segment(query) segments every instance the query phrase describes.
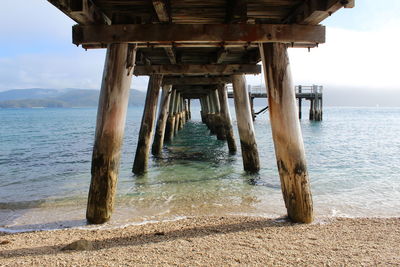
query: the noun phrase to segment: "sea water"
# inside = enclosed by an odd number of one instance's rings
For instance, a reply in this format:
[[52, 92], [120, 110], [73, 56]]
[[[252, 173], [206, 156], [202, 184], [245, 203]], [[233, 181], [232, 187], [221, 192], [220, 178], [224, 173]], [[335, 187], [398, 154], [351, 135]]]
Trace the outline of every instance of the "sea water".
[[[164, 147], [162, 156], [158, 158], [150, 157], [148, 172], [140, 177], [131, 173], [143, 107], [131, 107], [128, 111], [114, 214], [108, 227], [152, 221], [171, 220], [187, 216], [210, 215], [240, 215], [274, 217], [284, 216], [286, 212], [281, 192], [268, 113], [259, 115], [254, 124], [260, 159], [261, 171], [253, 176], [243, 171], [240, 147], [235, 155], [229, 155], [226, 143], [216, 139], [200, 121], [199, 107], [192, 105], [192, 118], [171, 142]], [[0, 109], [0, 231], [17, 231], [41, 229], [53, 229], [85, 225], [85, 210], [90, 179], [91, 157], [97, 112], [95, 108], [74, 109]], [[320, 122], [309, 121], [304, 113], [301, 122], [316, 217], [344, 216], [351, 217], [399, 217], [400, 211], [400, 108], [360, 108], [326, 107], [324, 111], [324, 120]], [[234, 110], [231, 105], [233, 125], [237, 129]], [[236, 142], [239, 146], [238, 134], [235, 129]]]

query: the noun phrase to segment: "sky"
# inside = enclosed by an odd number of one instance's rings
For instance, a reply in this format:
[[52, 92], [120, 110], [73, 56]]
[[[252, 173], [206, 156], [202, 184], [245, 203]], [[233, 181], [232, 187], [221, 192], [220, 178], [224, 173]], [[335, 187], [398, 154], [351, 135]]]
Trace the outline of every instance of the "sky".
[[[356, 0], [356, 6], [352, 9], [341, 9], [323, 22], [327, 27], [327, 42], [311, 50], [297, 48], [289, 49], [290, 61], [295, 84], [317, 84], [337, 88], [355, 88], [377, 91], [381, 90], [400, 91], [399, 67], [400, 57], [400, 0]], [[71, 37], [71, 28], [74, 22], [45, 0], [3, 0], [0, 12], [0, 91], [12, 89], [39, 88], [75, 88], [96, 89], [100, 87], [105, 55], [105, 50], [85, 50], [72, 44]], [[133, 77], [132, 88], [145, 90], [147, 86], [147, 77]], [[264, 84], [263, 75], [247, 76], [248, 83], [255, 85]]]

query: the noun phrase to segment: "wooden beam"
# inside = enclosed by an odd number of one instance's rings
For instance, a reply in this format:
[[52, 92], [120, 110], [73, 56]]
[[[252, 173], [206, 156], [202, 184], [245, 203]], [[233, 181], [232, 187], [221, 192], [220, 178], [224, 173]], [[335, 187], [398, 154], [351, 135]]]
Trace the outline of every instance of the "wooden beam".
[[[170, 47], [177, 48], [198, 48], [217, 47], [221, 47], [221, 44], [216, 42], [183, 42], [185, 43], [179, 42], [167, 42], [163, 43], [155, 42], [149, 42], [147, 43], [137, 43], [137, 48], [166, 48]], [[242, 47], [253, 48], [258, 48], [259, 44], [258, 42], [229, 42], [224, 44], [224, 48], [233, 48], [237, 47], [244, 48]], [[295, 43], [290, 43], [290, 46], [296, 48], [308, 48], [308, 47], [312, 48], [318, 45], [317, 43], [302, 43], [299, 42]], [[105, 44], [84, 44], [81, 46], [85, 49], [100, 49], [105, 48], [108, 46]], [[175, 55], [177, 59], [177, 64], [179, 61], [179, 55]]]
[[222, 48], [218, 50], [215, 61], [217, 64], [221, 64], [225, 59], [229, 53], [229, 52], [226, 48]]
[[155, 11], [160, 22], [168, 23], [172, 21], [171, 20], [168, 10], [169, 10], [168, 7], [166, 0], [152, 0], [152, 3]]
[[169, 58], [171, 64], [177, 64], [176, 55], [174, 49], [171, 47], [164, 47], [164, 49], [168, 58]]
[[246, 23], [247, 21], [247, 0], [227, 0], [226, 7], [227, 7], [226, 14], [225, 23]]
[[117, 43], [141, 43], [156, 42], [160, 43], [171, 42], [216, 42], [220, 43], [225, 42], [253, 42], [308, 43], [325, 43], [325, 27], [320, 25], [299, 25], [295, 24], [291, 25], [277, 24], [167, 24], [143, 24], [141, 25], [133, 24], [127, 25], [99, 25], [87, 26], [77, 25], [73, 26], [73, 43], [77, 45], [87, 45]]
[[300, 5], [292, 12], [290, 14], [284, 21], [284, 23], [294, 23], [312, 25], [316, 25], [318, 24], [338, 10], [343, 7], [350, 8], [354, 6], [354, 0], [308, 0], [310, 1], [305, 1]]
[[229, 83], [233, 82], [231, 76], [227, 76], [207, 77], [193, 77], [187, 76], [189, 77], [165, 77], [163, 80], [163, 84], [182, 85], [197, 85], [218, 84], [223, 84]]
[[111, 24], [111, 20], [104, 14], [100, 10], [91, 0], [47, 0], [52, 4], [64, 13], [73, 20], [78, 23], [82, 25], [86, 25], [101, 24], [107, 25]]
[[167, 75], [178, 75], [182, 74], [191, 75], [221, 75], [244, 74], [257, 74], [261, 73], [261, 66], [253, 64], [238, 64], [210, 65], [201, 65], [203, 64], [195, 65], [178, 64], [176, 65], [162, 65], [140, 66], [135, 66], [134, 75], [138, 76], [143, 75], [150, 75], [155, 73]]

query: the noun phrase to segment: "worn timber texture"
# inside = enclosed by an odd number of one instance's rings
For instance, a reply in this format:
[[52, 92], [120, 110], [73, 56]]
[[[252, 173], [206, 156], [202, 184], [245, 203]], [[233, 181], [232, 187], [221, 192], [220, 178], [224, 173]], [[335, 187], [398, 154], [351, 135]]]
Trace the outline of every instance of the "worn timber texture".
[[147, 170], [150, 148], [151, 137], [154, 131], [154, 122], [155, 120], [159, 93], [162, 80], [162, 75], [155, 74], [150, 76], [145, 103], [138, 141], [132, 172], [136, 174], [143, 174]]
[[165, 85], [162, 89], [162, 93], [158, 118], [154, 137], [152, 149], [152, 154], [155, 155], [159, 155], [161, 154], [164, 141], [165, 130], [167, 122], [170, 99], [172, 85]]
[[167, 75], [180, 75], [184, 74], [189, 75], [202, 75], [206, 74], [219, 75], [243, 74], [257, 74], [261, 73], [261, 66], [257, 65], [247, 64], [242, 65], [240, 64], [223, 64], [219, 65], [211, 64], [192, 64], [188, 65], [182, 64], [178, 64], [176, 65], [156, 65], [136, 66], [134, 73], [134, 75], [138, 76], [143, 75], [162, 74]]
[[270, 42], [293, 43], [307, 43], [312, 44], [325, 42], [325, 27], [320, 25], [274, 24], [146, 24], [116, 25], [77, 25], [73, 26], [73, 43], [76, 45], [85, 45], [117, 43], [138, 43], [161, 42], [159, 43], [174, 42], [182, 43], [191, 42], [214, 42], [218, 43], [229, 42]]
[[283, 44], [262, 44], [260, 47], [264, 69], [265, 79], [268, 89], [268, 93], [269, 111], [276, 156], [283, 195], [289, 218], [295, 222], [309, 223], [313, 221], [313, 206], [303, 141], [298, 117], [298, 113], [290, 69], [286, 46]]
[[260, 168], [258, 151], [255, 136], [252, 117], [250, 107], [249, 97], [247, 92], [245, 79], [244, 75], [232, 75], [233, 84], [234, 100], [238, 127], [240, 139], [244, 169], [244, 170], [250, 172], [258, 172]]
[[234, 137], [232, 124], [231, 121], [231, 117], [229, 109], [228, 99], [227, 92], [226, 88], [224, 84], [222, 84], [217, 87], [220, 104], [220, 112], [223, 125], [224, 129], [225, 136], [228, 144], [228, 148], [230, 153], [234, 153], [237, 151], [236, 144]]
[[93, 223], [97, 224], [106, 222], [110, 219], [113, 209], [119, 168], [120, 154], [120, 150], [123, 138], [129, 95], [133, 66], [136, 50], [126, 44], [113, 44], [108, 46], [106, 57], [98, 108], [97, 117], [95, 139], [92, 158], [92, 166], [91, 171], [92, 177], [89, 191], [86, 217], [89, 223]]

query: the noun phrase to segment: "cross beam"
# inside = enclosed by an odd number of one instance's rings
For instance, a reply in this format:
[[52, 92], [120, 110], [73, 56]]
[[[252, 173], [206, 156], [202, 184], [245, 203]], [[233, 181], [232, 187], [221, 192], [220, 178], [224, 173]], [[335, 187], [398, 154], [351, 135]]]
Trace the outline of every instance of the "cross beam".
[[132, 24], [128, 25], [89, 25], [91, 26], [77, 25], [73, 26], [73, 43], [77, 45], [94, 45], [114, 43], [144, 43], [155, 42], [159, 43], [174, 42], [212, 42], [216, 43], [231, 42], [269, 42], [292, 43], [308, 43], [312, 44], [325, 42], [325, 27], [320, 25], [299, 25], [295, 24], [291, 25], [279, 24], [139, 24]]
[[76, 22], [83, 25], [100, 24], [107, 24], [105, 25], [111, 24], [111, 20], [104, 14], [100, 10], [91, 0], [47, 0], [52, 4], [72, 19]]
[[229, 76], [206, 77], [168, 77], [168, 76], [163, 78], [163, 84], [165, 85], [169, 84], [174, 85], [199, 85], [218, 84], [222, 84], [231, 83], [233, 79]]
[[135, 66], [134, 71], [134, 75], [138, 76], [155, 74], [172, 75], [222, 75], [245, 74], [257, 74], [261, 73], [261, 66], [254, 64], [222, 64], [218, 65], [214, 64], [198, 64], [200, 65], [192, 64], [177, 64], [173, 65], [149, 65]]
[[343, 7], [346, 8], [350, 8], [354, 7], [355, 0], [308, 0], [310, 1], [305, 1], [300, 5], [292, 12], [289, 15], [283, 22], [290, 23], [296, 23], [312, 25], [316, 25], [323, 21], [324, 19], [328, 17], [333, 13]]

